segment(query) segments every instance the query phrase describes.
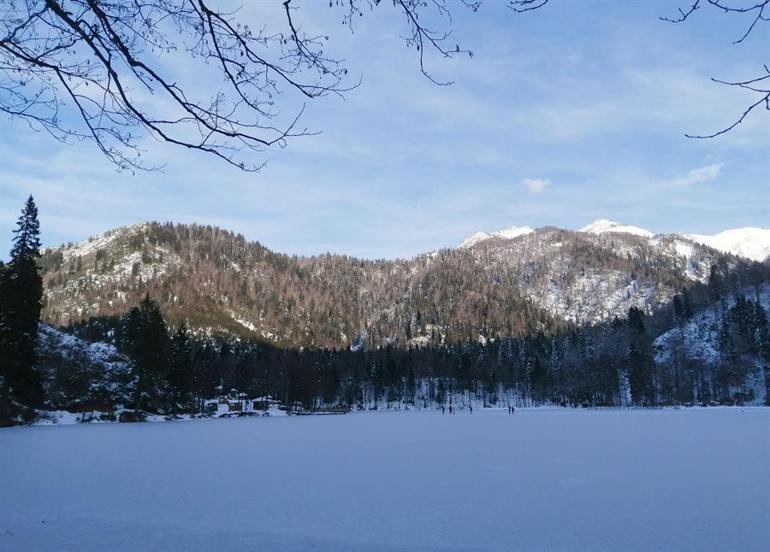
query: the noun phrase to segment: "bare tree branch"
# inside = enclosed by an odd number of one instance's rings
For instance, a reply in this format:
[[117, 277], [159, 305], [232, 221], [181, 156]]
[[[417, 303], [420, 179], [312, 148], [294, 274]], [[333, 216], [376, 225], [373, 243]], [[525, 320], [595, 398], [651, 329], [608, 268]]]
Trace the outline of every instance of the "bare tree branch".
[[[8, 0], [0, 3], [0, 111], [62, 141], [92, 141], [106, 157], [120, 169], [158, 169], [142, 161], [142, 138], [149, 137], [177, 146], [210, 154], [246, 171], [258, 171], [263, 163], [251, 161], [248, 152], [259, 153], [271, 148], [285, 146], [288, 139], [315, 133], [297, 125], [305, 104], [296, 106], [296, 115], [281, 123], [280, 105], [291, 103], [282, 94], [293, 93], [305, 102], [331, 94], [341, 95], [355, 88], [360, 82], [344, 83], [349, 72], [342, 61], [325, 53], [329, 36], [306, 33], [296, 18], [297, 7], [289, 0], [279, 3], [285, 26], [255, 31], [238, 20], [239, 10], [226, 11], [214, 5], [218, 0]], [[403, 14], [407, 32], [403, 36], [406, 45], [418, 49], [420, 71], [435, 84], [449, 84], [435, 79], [427, 69], [426, 49], [446, 58], [469, 51], [448, 43], [452, 22], [448, 1], [477, 11], [481, 3], [474, 0], [391, 0], [390, 4]], [[161, 59], [174, 55], [207, 71], [217, 69], [221, 80], [200, 91], [178, 81]], [[353, 19], [380, 6], [382, 0], [334, 0], [330, 5], [345, 6], [343, 22], [353, 28]], [[438, 28], [429, 27], [428, 20], [434, 21]]]
[[[770, 0], [754, 0], [754, 4], [745, 4], [734, 3], [729, 0], [695, 0], [686, 8], [677, 8], [678, 15], [672, 17], [664, 16], [659, 17], [660, 20], [672, 23], [682, 23], [688, 20], [697, 11], [706, 5], [719, 10], [727, 14], [750, 15], [751, 19], [745, 31], [733, 44], [739, 44], [743, 42], [752, 34], [759, 22], [766, 22], [770, 20], [767, 10], [770, 10]], [[710, 139], [726, 133], [732, 130], [742, 123], [749, 115], [753, 111], [764, 104], [766, 109], [770, 109], [770, 89], [766, 86], [770, 75], [766, 74], [756, 78], [739, 82], [728, 82], [720, 79], [712, 78], [713, 82], [729, 86], [741, 88], [760, 95], [760, 98], [745, 108], [740, 117], [731, 124], [719, 131], [704, 135], [684, 134], [689, 138]], [[547, 4], [549, 0], [510, 0], [509, 7], [519, 13], [535, 10], [541, 8]], [[756, 86], [759, 82], [765, 84], [765, 88]], [[765, 72], [769, 74], [767, 65], [764, 65]]]
[[[713, 133], [701, 135], [685, 134], [687, 138], [708, 139], [713, 138], [729, 132], [739, 125], [757, 108], [764, 104], [766, 109], [770, 109], [770, 88], [765, 84], [765, 88], [754, 86], [759, 83], [767, 83], [770, 73], [764, 75], [756, 78], [739, 82], [730, 82], [712, 77], [713, 82], [729, 86], [736, 87], [760, 94], [760, 98], [743, 110], [742, 114], [731, 124], [720, 130]], [[727, 14], [752, 15], [751, 19], [744, 33], [731, 44], [735, 45], [743, 43], [752, 33], [759, 22], [766, 22], [770, 19], [765, 12], [770, 4], [770, 0], [759, 0], [752, 4], [734, 4], [726, 0], [705, 0], [706, 4]], [[693, 4], [686, 10], [679, 8], [679, 16], [675, 18], [661, 17], [661, 20], [674, 23], [684, 23], [697, 10], [701, 7], [701, 0], [695, 0]], [[765, 72], [769, 73], [766, 65], [764, 65]]]
[[760, 99], [748, 106], [737, 120], [727, 127], [714, 133], [706, 135], [695, 135], [685, 134], [687, 138], [708, 139], [727, 133], [742, 123], [751, 112], [764, 104], [766, 110], [770, 111], [770, 70], [767, 66], [763, 66], [767, 75], [744, 81], [736, 82], [730, 82], [717, 79], [712, 79], [715, 83], [731, 86], [738, 87], [761, 95]]
[[514, 11], [518, 13], [523, 13], [528, 11], [532, 11], [540, 8], [546, 5], [550, 0], [511, 0], [508, 7]]
[[[0, 5], [0, 110], [38, 130], [45, 130], [60, 141], [91, 140], [118, 169], [157, 169], [142, 162], [140, 145], [143, 134], [188, 149], [206, 152], [246, 171], [258, 171], [262, 164], [242, 159], [241, 151], [261, 152], [273, 146], [284, 146], [287, 139], [311, 133], [296, 125], [304, 107], [281, 126], [270, 122], [277, 119], [276, 96], [290, 89], [309, 99], [351, 89], [341, 84], [346, 72], [339, 61], [325, 54], [323, 37], [305, 35], [288, 20], [292, 41], [282, 32], [253, 31], [235, 20], [235, 14], [211, 7], [208, 0], [11, 0]], [[226, 85], [208, 98], [176, 81], [157, 58], [179, 52], [206, 65], [216, 61]]]
[[696, 0], [686, 11], [681, 8], [678, 8], [679, 16], [672, 18], [662, 16], [658, 18], [663, 21], [675, 23], [679, 23], [685, 21], [695, 10], [699, 9], [700, 0]]
[[[257, 171], [264, 165], [252, 156], [286, 144], [289, 139], [314, 134], [298, 124], [306, 102], [328, 95], [343, 95], [361, 82], [346, 83], [348, 71], [344, 61], [327, 54], [328, 36], [304, 31], [294, 0], [283, 0], [276, 5], [283, 22], [274, 28], [254, 30], [239, 20], [240, 10], [224, 11], [211, 0], [0, 0], [0, 111], [63, 142], [91, 140], [118, 169], [159, 169], [142, 161], [143, 140], [148, 138], [212, 155], [246, 171]], [[354, 21], [386, 4], [401, 14], [404, 25], [401, 36], [406, 46], [417, 51], [420, 72], [432, 82], [441, 86], [452, 83], [435, 77], [428, 67], [430, 59], [474, 54], [452, 40], [453, 14], [456, 7], [479, 10], [479, 0], [330, 0], [330, 8], [342, 10], [342, 22], [353, 31]], [[740, 5], [729, 0], [697, 0], [667, 21], [681, 24], [704, 6], [751, 19], [736, 44], [744, 42], [767, 17], [769, 0]], [[716, 136], [735, 128], [756, 108], [767, 104], [766, 75], [742, 82], [714, 81], [761, 95], [732, 126], [706, 137]], [[162, 61], [171, 56], [193, 67], [213, 74], [201, 91], [177, 80], [180, 75]], [[508, 7], [517, 14], [544, 8], [550, 0], [509, 0]], [[295, 101], [285, 95], [296, 95], [295, 116], [285, 117], [278, 108]]]

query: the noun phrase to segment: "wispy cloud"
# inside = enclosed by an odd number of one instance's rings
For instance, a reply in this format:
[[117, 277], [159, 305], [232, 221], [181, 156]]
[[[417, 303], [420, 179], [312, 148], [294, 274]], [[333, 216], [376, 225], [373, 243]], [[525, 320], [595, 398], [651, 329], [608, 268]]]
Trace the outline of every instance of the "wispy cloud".
[[[722, 47], [715, 27], [662, 25], [650, 3], [632, 3], [596, 13], [577, 3], [565, 3], [563, 17], [510, 18], [491, 5], [478, 13], [456, 12], [457, 41], [474, 49], [474, 58], [430, 59], [430, 69], [438, 78], [455, 81], [454, 86], [436, 87], [421, 76], [415, 52], [403, 58], [397, 10], [384, 9], [360, 19], [353, 34], [339, 26], [339, 11], [311, 2], [296, 13], [305, 33], [331, 35], [329, 55], [347, 59], [354, 82], [362, 74], [363, 85], [343, 98], [331, 96], [308, 102], [301, 125], [324, 134], [290, 141], [288, 147], [254, 155], [249, 161], [269, 163], [259, 175], [243, 174], [214, 160], [146, 139], [143, 160], [168, 167], [165, 174], [116, 174], [92, 145], [62, 146], [1, 117], [0, 164], [0, 256], [7, 250], [11, 227], [27, 194], [34, 193], [40, 209], [46, 245], [81, 239], [114, 226], [148, 220], [169, 220], [223, 225], [282, 252], [305, 254], [333, 251], [369, 257], [410, 255], [453, 244], [476, 231], [516, 225], [577, 227], [598, 216], [634, 221], [653, 230], [677, 230], [709, 233], [733, 226], [770, 226], [770, 214], [756, 198], [767, 196], [768, 136], [761, 113], [716, 140], [687, 140], [683, 132], [705, 133], [727, 126], [746, 101], [741, 91], [709, 83], [708, 77], [740, 78], [750, 75], [756, 60], [764, 59], [770, 41], [759, 34], [738, 50]], [[209, 90], [210, 73], [162, 57], [163, 69], [200, 94]], [[245, 2], [242, 18], [280, 29], [286, 16], [270, 2]], [[291, 117], [303, 102], [293, 96], [281, 97], [282, 116]], [[162, 106], [154, 96], [141, 99], [158, 112]]]
[[671, 179], [667, 184], [674, 187], [688, 187], [702, 183], [716, 180], [720, 175], [724, 162], [720, 162], [693, 169], [681, 176]]
[[539, 178], [526, 178], [522, 180], [522, 185], [531, 193], [541, 193], [551, 186], [553, 184], [550, 180]]

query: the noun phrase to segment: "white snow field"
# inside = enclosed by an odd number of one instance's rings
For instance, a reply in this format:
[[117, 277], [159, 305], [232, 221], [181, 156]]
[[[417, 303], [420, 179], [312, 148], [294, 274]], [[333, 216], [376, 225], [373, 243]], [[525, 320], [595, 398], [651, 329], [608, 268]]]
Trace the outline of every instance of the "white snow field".
[[7, 551], [340, 550], [392, 551], [517, 550], [770, 550], [770, 408], [711, 408], [671, 410], [523, 410], [510, 417], [505, 410], [443, 415], [431, 411], [156, 423], [11, 428], [0, 431], [0, 550]]

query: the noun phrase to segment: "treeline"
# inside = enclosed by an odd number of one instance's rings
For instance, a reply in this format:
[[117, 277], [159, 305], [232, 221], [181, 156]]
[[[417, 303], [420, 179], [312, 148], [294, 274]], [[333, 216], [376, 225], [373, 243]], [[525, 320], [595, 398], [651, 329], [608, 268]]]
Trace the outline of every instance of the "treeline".
[[[526, 324], [507, 336], [481, 328], [467, 330], [473, 338], [451, 341], [434, 339], [411, 343], [397, 340], [381, 347], [281, 347], [273, 343], [223, 333], [215, 335], [188, 330], [178, 319], [167, 319], [150, 291], [125, 314], [87, 318], [72, 325], [66, 330], [85, 340], [112, 344], [98, 362], [86, 352], [76, 358], [57, 358], [56, 345], [40, 356], [38, 331], [43, 292], [39, 269], [39, 226], [35, 204], [30, 196], [19, 219], [8, 265], [0, 265], [0, 422], [4, 425], [33, 420], [37, 408], [106, 412], [123, 420], [141, 419], [145, 413], [176, 414], [201, 412], [203, 401], [236, 391], [252, 398], [270, 395], [289, 408], [311, 411], [334, 406], [355, 409], [390, 408], [435, 408], [446, 404], [467, 405], [659, 406], [663, 405], [756, 403], [770, 386], [770, 330], [762, 296], [768, 292], [762, 271], [733, 270], [725, 263], [713, 265], [708, 283], [680, 289], [668, 305], [650, 314], [632, 306], [623, 317], [593, 326]], [[430, 326], [430, 309], [427, 303], [403, 329], [404, 337], [412, 337], [412, 327]], [[447, 268], [434, 284], [457, 277]], [[754, 297], [743, 295], [753, 285]]]
[[754, 377], [766, 378], [770, 354], [770, 336], [767, 313], [760, 302], [738, 295], [731, 306], [727, 296], [718, 300], [719, 339], [715, 346], [720, 359], [712, 363], [698, 362], [694, 356], [656, 363], [655, 338], [666, 317], [684, 327], [694, 315], [689, 293], [683, 291], [674, 299], [671, 309], [650, 317], [632, 307], [626, 319], [551, 335], [539, 332], [526, 337], [510, 337], [486, 342], [470, 341], [453, 345], [407, 349], [390, 346], [371, 350], [283, 349], [262, 342], [220, 337], [195, 337], [181, 327], [172, 333], [166, 328], [157, 305], [149, 297], [124, 317], [94, 319], [72, 327], [78, 335], [92, 339], [111, 339], [133, 359], [138, 382], [132, 408], [168, 413], [199, 410], [201, 399], [220, 396], [234, 390], [252, 397], [270, 395], [291, 406], [311, 410], [337, 405], [353, 409], [390, 408], [435, 408], [447, 403], [484, 405], [651, 406], [690, 404], [740, 404], [757, 400]]

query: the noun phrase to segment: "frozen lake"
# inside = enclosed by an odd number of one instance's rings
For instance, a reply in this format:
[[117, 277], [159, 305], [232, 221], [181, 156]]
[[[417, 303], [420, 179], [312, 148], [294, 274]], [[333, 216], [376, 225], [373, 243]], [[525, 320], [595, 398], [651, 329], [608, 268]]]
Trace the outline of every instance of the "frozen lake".
[[505, 411], [462, 413], [453, 416], [430, 413], [377, 413], [340, 416], [243, 419], [161, 423], [12, 428], [0, 431], [0, 550], [111, 550], [434, 550], [768, 550], [770, 539], [770, 408], [716, 409], [637, 411], [526, 410], [509, 417]]

